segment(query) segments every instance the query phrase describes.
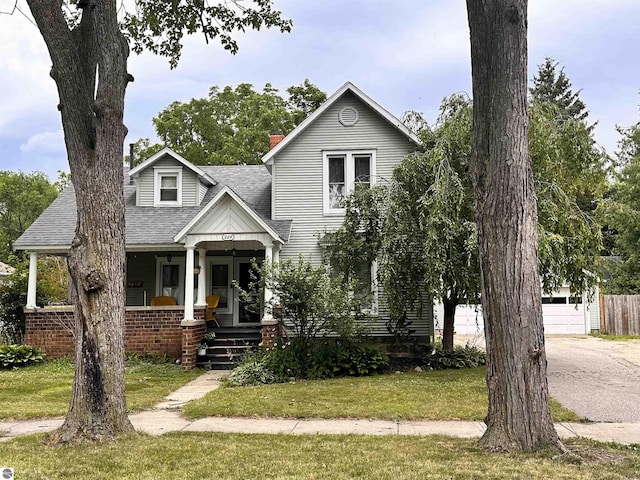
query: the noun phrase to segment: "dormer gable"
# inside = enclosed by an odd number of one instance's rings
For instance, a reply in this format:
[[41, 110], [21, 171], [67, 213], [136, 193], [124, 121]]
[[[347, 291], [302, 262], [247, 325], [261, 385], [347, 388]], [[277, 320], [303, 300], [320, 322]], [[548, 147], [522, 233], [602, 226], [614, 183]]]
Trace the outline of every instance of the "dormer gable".
[[175, 152], [168, 148], [164, 148], [129, 171], [129, 177], [135, 180], [136, 186], [136, 206], [170, 207], [195, 206], [200, 205], [209, 187], [217, 184], [206, 172], [191, 163]]

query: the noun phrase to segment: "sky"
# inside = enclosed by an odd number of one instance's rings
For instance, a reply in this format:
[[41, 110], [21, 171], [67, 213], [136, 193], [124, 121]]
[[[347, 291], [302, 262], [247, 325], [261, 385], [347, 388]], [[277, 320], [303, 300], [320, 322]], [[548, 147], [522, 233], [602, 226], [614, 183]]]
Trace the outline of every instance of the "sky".
[[[268, 30], [238, 34], [239, 52], [234, 57], [214, 42], [206, 45], [201, 35], [186, 40], [179, 68], [171, 70], [166, 59], [146, 53], [129, 57], [129, 71], [136, 79], [127, 89], [125, 123], [129, 132], [124, 145], [143, 137], [156, 138], [151, 119], [172, 101], [183, 101], [206, 96], [210, 87], [251, 83], [259, 91], [269, 82], [284, 94], [287, 87], [300, 84], [307, 78], [329, 94], [349, 80], [398, 118], [407, 110], [421, 111], [430, 123], [435, 121], [442, 98], [458, 91], [471, 95], [471, 79], [469, 33], [464, 0], [274, 0], [284, 16], [293, 20], [293, 29], [290, 35]], [[598, 122], [595, 131], [596, 141], [612, 155], [619, 138], [615, 125], [629, 126], [640, 121], [640, 0], [529, 0], [529, 79], [533, 78], [538, 66], [548, 55], [559, 62], [590, 111], [589, 122]], [[0, 170], [42, 171], [55, 181], [59, 171], [68, 171], [55, 85], [49, 74], [51, 63], [45, 46], [37, 29], [28, 17], [26, 2], [18, 0], [18, 7], [25, 13], [0, 14]], [[0, 13], [11, 12], [16, 0], [0, 0]]]

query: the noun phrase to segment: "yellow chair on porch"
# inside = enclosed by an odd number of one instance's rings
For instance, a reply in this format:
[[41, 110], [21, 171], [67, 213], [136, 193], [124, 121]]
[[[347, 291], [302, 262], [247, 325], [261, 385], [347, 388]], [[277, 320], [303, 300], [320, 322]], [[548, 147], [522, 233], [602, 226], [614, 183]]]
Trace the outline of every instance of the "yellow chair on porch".
[[206, 297], [207, 307], [205, 313], [205, 320], [214, 322], [219, 328], [220, 325], [215, 315], [217, 307], [219, 303], [220, 297], [214, 294]]
[[177, 305], [177, 302], [175, 298], [171, 296], [157, 296], [151, 299], [151, 306], [168, 306]]

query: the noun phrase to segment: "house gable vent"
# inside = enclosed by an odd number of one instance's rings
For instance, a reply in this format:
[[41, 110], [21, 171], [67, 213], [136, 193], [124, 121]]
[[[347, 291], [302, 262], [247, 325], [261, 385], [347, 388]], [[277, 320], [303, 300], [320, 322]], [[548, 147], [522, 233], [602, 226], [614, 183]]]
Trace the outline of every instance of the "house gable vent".
[[339, 119], [340, 123], [344, 126], [355, 126], [359, 119], [358, 111], [352, 107], [345, 107], [340, 111], [339, 115]]

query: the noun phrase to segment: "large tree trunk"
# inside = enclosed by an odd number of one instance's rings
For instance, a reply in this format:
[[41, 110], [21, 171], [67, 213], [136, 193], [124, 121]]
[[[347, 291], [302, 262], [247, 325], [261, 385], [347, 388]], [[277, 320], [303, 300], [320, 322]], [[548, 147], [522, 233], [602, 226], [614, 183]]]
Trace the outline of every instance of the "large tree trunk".
[[473, 127], [472, 168], [477, 213], [477, 224], [481, 263], [482, 300], [488, 356], [487, 375], [489, 406], [486, 422], [487, 430], [480, 441], [482, 446], [493, 451], [535, 449], [550, 445], [561, 446], [553, 424], [548, 403], [547, 369], [542, 321], [541, 288], [538, 271], [537, 211], [531, 164], [528, 152], [527, 79], [527, 0], [467, 0], [468, 16], [471, 34], [474, 112]]
[[128, 46], [118, 26], [115, 0], [93, 0], [83, 9], [81, 23], [72, 30], [68, 28], [58, 0], [27, 0], [31, 11], [48, 48], [53, 65], [51, 75], [57, 86], [66, 147], [76, 196], [78, 219], [75, 237], [68, 258], [75, 304], [75, 327], [76, 353], [75, 376], [69, 410], [64, 424], [53, 438], [55, 442], [71, 442], [108, 439], [133, 429], [127, 415], [124, 382], [124, 281], [125, 263], [123, 179], [123, 143], [126, 132], [123, 122], [124, 98], [127, 83], [130, 79], [126, 71]]

